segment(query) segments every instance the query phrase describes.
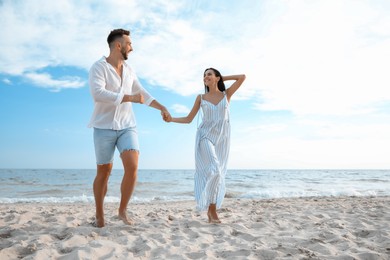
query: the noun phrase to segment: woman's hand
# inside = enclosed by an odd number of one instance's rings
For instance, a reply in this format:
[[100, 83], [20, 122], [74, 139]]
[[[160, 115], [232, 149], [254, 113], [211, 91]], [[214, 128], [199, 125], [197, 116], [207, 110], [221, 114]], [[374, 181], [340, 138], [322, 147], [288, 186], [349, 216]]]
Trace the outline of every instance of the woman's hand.
[[169, 110], [162, 110], [161, 113], [162, 117], [165, 122], [171, 122], [172, 120], [172, 118], [169, 112], [167, 111]]

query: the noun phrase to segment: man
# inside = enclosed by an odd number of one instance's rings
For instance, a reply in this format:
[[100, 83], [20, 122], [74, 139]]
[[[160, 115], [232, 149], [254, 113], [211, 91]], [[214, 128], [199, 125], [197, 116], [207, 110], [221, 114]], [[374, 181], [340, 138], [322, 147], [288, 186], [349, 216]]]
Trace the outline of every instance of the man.
[[92, 65], [89, 74], [89, 78], [90, 90], [95, 103], [94, 111], [90, 122], [88, 126], [94, 128], [94, 140], [97, 168], [97, 173], [93, 185], [94, 194], [96, 206], [96, 218], [95, 225], [103, 228], [105, 224], [103, 203], [107, 190], [108, 179], [112, 169], [114, 152], [116, 146], [120, 154], [124, 169], [124, 174], [121, 185], [121, 199], [118, 214], [119, 218], [125, 223], [130, 225], [134, 222], [127, 216], [127, 206], [134, 189], [137, 175], [138, 164], [139, 148], [135, 117], [133, 112], [132, 103], [136, 103], [145, 104], [161, 111], [164, 120], [171, 117], [167, 109], [153, 98], [141, 85], [135, 73], [129, 65], [124, 61], [128, 59], [128, 54], [133, 50], [130, 37], [130, 32], [123, 29], [114, 29], [108, 36], [107, 41], [110, 49], [110, 53], [108, 57], [103, 57]]

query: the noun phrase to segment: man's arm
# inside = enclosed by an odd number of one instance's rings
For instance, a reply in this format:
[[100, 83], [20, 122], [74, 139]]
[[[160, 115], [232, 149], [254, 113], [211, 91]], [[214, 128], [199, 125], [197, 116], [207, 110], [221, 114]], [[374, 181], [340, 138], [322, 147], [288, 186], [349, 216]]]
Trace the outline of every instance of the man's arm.
[[142, 94], [128, 95], [125, 94], [123, 97], [122, 102], [120, 103], [129, 102], [138, 103], [143, 104], [144, 102], [144, 98]]
[[112, 103], [116, 105], [119, 105], [122, 101], [124, 96], [123, 93], [118, 93], [110, 91], [106, 89], [106, 80], [104, 74], [104, 68], [98, 64], [95, 63], [90, 70], [89, 75], [89, 81], [90, 91], [92, 96], [95, 101], [95, 102]]
[[166, 108], [166, 107], [161, 104], [156, 100], [154, 100], [150, 103], [149, 107], [150, 106], [161, 111], [161, 114], [163, 118], [165, 121], [170, 120], [171, 120], [171, 116], [169, 112]]

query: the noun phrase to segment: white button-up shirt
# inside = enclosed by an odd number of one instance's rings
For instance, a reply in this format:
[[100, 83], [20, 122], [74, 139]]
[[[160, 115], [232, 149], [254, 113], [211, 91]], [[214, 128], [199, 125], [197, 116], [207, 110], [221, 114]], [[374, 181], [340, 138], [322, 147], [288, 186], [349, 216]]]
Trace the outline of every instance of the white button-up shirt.
[[142, 86], [132, 68], [124, 61], [123, 66], [122, 79], [118, 74], [112, 65], [107, 62], [105, 56], [93, 64], [89, 73], [89, 81], [90, 91], [95, 103], [94, 110], [90, 121], [87, 127], [93, 127], [103, 129], [121, 130], [130, 127], [136, 127], [136, 122], [132, 106], [132, 102], [121, 102], [125, 94], [128, 95], [132, 95], [140, 93], [144, 96], [144, 104], [149, 105], [154, 99]]

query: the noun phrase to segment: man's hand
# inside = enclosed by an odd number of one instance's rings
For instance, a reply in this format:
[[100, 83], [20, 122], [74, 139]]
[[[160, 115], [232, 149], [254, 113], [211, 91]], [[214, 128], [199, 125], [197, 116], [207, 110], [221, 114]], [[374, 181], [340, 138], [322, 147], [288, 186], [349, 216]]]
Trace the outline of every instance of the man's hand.
[[167, 111], [169, 110], [161, 110], [161, 114], [164, 121], [167, 122], [171, 122], [172, 120], [172, 118], [169, 112]]
[[134, 94], [136, 95], [132, 95], [131, 98], [131, 102], [136, 103], [138, 103], [143, 104], [144, 102], [144, 98], [142, 94]]

